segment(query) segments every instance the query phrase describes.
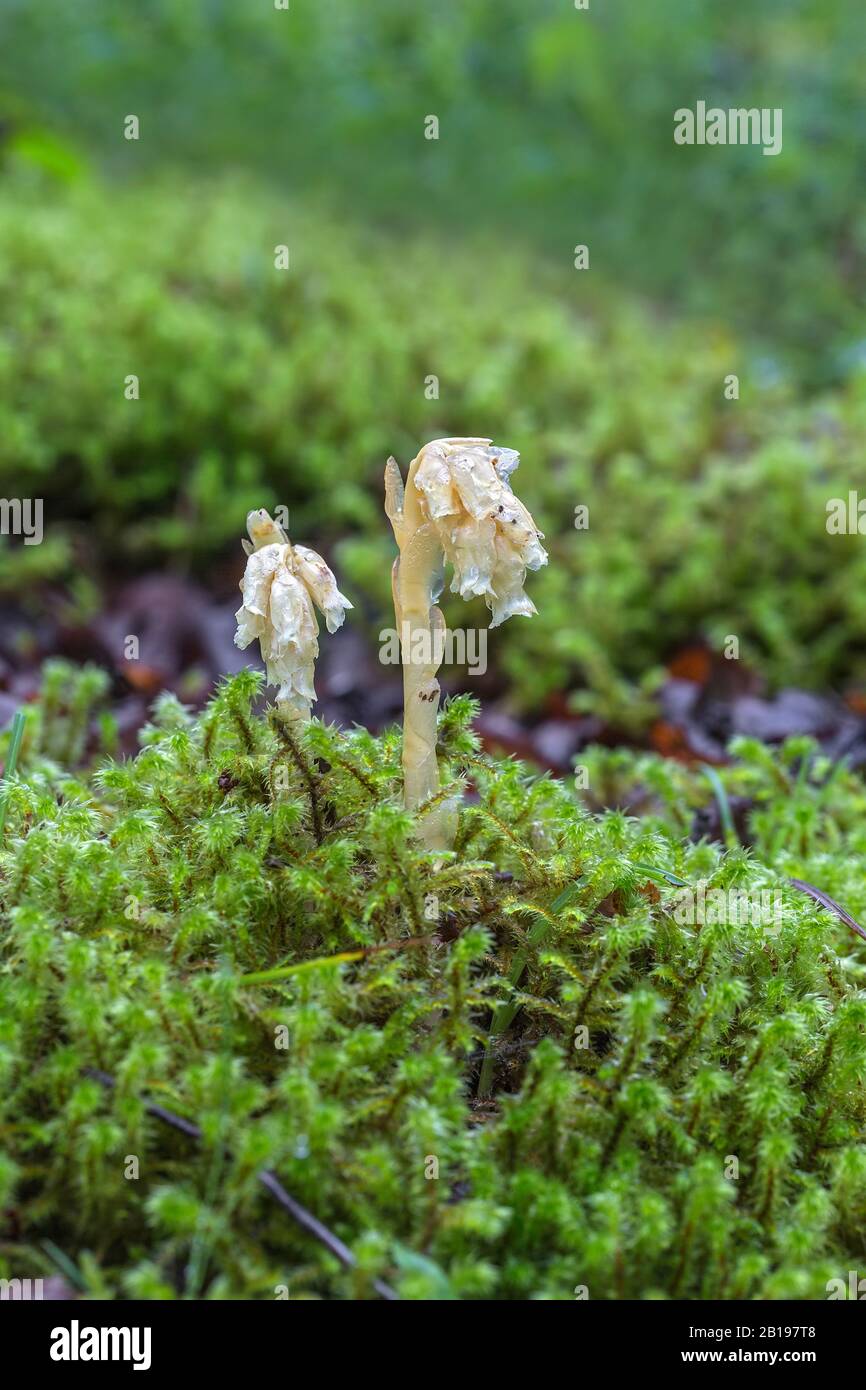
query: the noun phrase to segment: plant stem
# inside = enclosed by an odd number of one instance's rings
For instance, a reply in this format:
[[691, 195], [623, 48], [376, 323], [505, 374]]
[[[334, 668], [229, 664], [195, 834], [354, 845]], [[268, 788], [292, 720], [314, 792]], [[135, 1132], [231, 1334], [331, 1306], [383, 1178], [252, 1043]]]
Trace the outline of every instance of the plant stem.
[[[403, 747], [404, 805], [413, 811], [438, 793], [440, 784], [436, 750], [440, 688], [436, 675], [445, 632], [444, 618], [431, 599], [444, 557], [434, 526], [425, 519], [414, 483], [418, 457], [410, 464], [405, 491], [395, 459], [389, 459], [386, 471], [386, 508], [400, 552], [392, 570], [392, 586], [403, 672], [404, 702]], [[429, 848], [447, 848], [451, 837], [449, 833], [450, 807], [438, 806], [419, 822], [419, 835]]]

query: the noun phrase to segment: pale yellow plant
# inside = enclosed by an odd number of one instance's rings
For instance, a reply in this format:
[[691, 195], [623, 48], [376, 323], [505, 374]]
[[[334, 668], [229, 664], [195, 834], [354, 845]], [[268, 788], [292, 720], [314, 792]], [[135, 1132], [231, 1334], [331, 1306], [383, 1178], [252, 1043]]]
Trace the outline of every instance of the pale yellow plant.
[[315, 695], [314, 668], [318, 653], [318, 625], [315, 608], [319, 609], [331, 634], [343, 624], [345, 612], [353, 606], [338, 590], [335, 577], [321, 556], [302, 545], [292, 545], [284, 531], [263, 508], [248, 513], [247, 526], [250, 541], [241, 541], [248, 558], [240, 586], [244, 600], [236, 615], [238, 626], [234, 641], [243, 650], [257, 639], [265, 665], [268, 685], [277, 687], [276, 705], [287, 719], [309, 720]]
[[480, 595], [492, 613], [491, 628], [516, 615], [530, 616], [537, 611], [523, 589], [526, 571], [539, 569], [548, 560], [531, 515], [510, 488], [510, 476], [520, 461], [516, 451], [496, 448], [488, 438], [453, 438], [433, 441], [424, 446], [409, 467], [405, 488], [398, 463], [390, 457], [385, 470], [385, 506], [400, 552], [391, 576], [404, 679], [403, 773], [405, 806], [413, 810], [435, 802], [420, 823], [420, 834], [431, 848], [446, 848], [452, 837], [454, 806], [435, 803], [440, 786], [436, 749], [438, 707], [440, 692], [437, 671], [444, 644], [445, 620], [435, 601], [441, 591], [444, 558], [453, 566], [452, 591], [467, 599]]

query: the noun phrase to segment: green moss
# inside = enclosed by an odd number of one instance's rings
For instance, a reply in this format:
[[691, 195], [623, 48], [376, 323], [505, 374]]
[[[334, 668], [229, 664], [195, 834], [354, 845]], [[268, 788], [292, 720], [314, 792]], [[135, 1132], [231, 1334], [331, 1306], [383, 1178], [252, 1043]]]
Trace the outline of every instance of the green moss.
[[[822, 766], [801, 741], [777, 756], [751, 744], [725, 779], [754, 802], [752, 852], [686, 839], [685, 819], [713, 794], [701, 776], [655, 760], [596, 755], [590, 777], [593, 797], [644, 796], [644, 819], [583, 807], [566, 785], [478, 755], [469, 727], [473, 704], [458, 699], [442, 715], [442, 756], [451, 778], [471, 778], [453, 856], [423, 853], [399, 804], [399, 737], [311, 726], [291, 738], [251, 708], [260, 682], [250, 671], [226, 683], [199, 719], [163, 696], [135, 761], [76, 771], [60, 755], [81, 748], [81, 718], [100, 698], [94, 677], [54, 667], [44, 705], [29, 712], [21, 778], [9, 783], [0, 926], [0, 1180], [6, 1223], [0, 1257], [17, 1274], [47, 1272], [58, 1247], [88, 1290], [143, 1297], [219, 1296], [372, 1297], [379, 1277], [410, 1298], [570, 1298], [584, 1284], [592, 1297], [813, 1297], [863, 1259], [865, 1209], [863, 952], [854, 934], [786, 882], [795, 869], [860, 912], [866, 903], [853, 866], [863, 850], [864, 786], [854, 775]], [[778, 927], [682, 924], [672, 879], [781, 893]], [[358, 1264], [347, 1271], [267, 1194], [256, 1178], [263, 1167], [352, 1250]], [[495, 1044], [492, 1100], [475, 1099], [493, 1007], [509, 1000], [520, 1005]], [[153, 1101], [200, 1126], [201, 1142], [169, 1129], [144, 1108]], [[527, 963], [513, 986], [506, 979], [521, 953]], [[115, 1078], [108, 1089], [87, 1068]]]

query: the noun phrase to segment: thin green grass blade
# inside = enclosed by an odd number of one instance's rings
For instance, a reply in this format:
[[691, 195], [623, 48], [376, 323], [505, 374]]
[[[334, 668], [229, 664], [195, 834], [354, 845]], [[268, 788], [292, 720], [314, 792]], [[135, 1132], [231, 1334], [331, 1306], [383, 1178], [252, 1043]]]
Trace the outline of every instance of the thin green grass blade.
[[741, 844], [736, 830], [728, 796], [725, 788], [715, 768], [707, 764], [701, 764], [701, 769], [711, 785], [718, 807], [726, 843], [729, 848], [736, 848]]
[[26, 716], [23, 710], [18, 709], [12, 719], [10, 744], [5, 764], [3, 782], [6, 784], [0, 806], [0, 837], [4, 835], [9, 793], [10, 789], [8, 785], [16, 770], [26, 724]]

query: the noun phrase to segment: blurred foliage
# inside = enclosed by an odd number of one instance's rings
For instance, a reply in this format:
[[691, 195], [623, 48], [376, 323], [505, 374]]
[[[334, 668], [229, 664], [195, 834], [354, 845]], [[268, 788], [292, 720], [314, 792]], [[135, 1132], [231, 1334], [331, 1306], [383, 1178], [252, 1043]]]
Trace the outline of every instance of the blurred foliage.
[[[0, 218], [0, 420], [5, 494], [44, 496], [46, 544], [0, 552], [0, 582], [17, 585], [103, 557], [127, 571], [181, 559], [206, 574], [226, 545], [236, 546], [249, 507], [288, 505], [293, 536], [333, 553], [361, 620], [377, 631], [389, 620], [392, 541], [381, 508], [382, 470], [389, 452], [405, 463], [425, 439], [450, 434], [488, 434], [524, 455], [516, 486], [547, 536], [552, 563], [529, 582], [540, 616], [515, 620], [493, 635], [492, 659], [505, 661], [525, 705], [566, 683], [586, 682], [598, 707], [619, 720], [634, 712], [635, 681], [652, 682], [654, 666], [681, 643], [701, 633], [718, 645], [729, 632], [740, 637], [742, 654], [778, 681], [817, 684], [863, 678], [866, 622], [866, 557], [858, 537], [826, 534], [826, 500], [862, 483], [866, 376], [853, 371], [846, 385], [802, 403], [791, 384], [766, 373], [719, 325], [670, 323], [612, 290], [574, 296], [573, 276], [478, 239], [384, 238], [286, 201], [245, 179], [161, 180], [123, 191], [84, 175], [60, 181], [16, 154], [8, 159]], [[452, 625], [487, 624], [486, 611], [448, 600]], [[274, 269], [274, 246], [290, 245], [290, 271]], [[140, 400], [125, 400], [124, 380], [132, 372], [140, 378]], [[741, 398], [725, 400], [725, 376], [740, 374]], [[589, 530], [574, 529], [577, 506], [589, 507]], [[430, 375], [439, 378], [439, 399], [428, 399]]]
[[[282, 189], [322, 194], [345, 211], [406, 231], [432, 225], [486, 228], [503, 244], [532, 240], [565, 267], [578, 241], [592, 246], [592, 274], [620, 281], [669, 304], [722, 312], [735, 327], [764, 340], [772, 357], [790, 357], [809, 385], [840, 376], [863, 340], [858, 306], [866, 278], [866, 217], [862, 195], [866, 157], [866, 9], [856, 0], [669, 0], [663, 7], [593, 1], [587, 12], [567, 0], [443, 0], [413, 7], [400, 0], [292, 0], [288, 11], [276, 11], [270, 0], [153, 0], [129, 7], [101, 0], [82, 5], [5, 0], [0, 9], [0, 113], [22, 124], [49, 127], [128, 179], [162, 165], [258, 170]], [[683, 148], [673, 142], [673, 111], [700, 99], [723, 108], [765, 106], [784, 110], [784, 152], [766, 159], [757, 147]], [[141, 118], [141, 140], [133, 145], [121, 137], [128, 112]], [[422, 138], [428, 113], [440, 119], [439, 141]]]

